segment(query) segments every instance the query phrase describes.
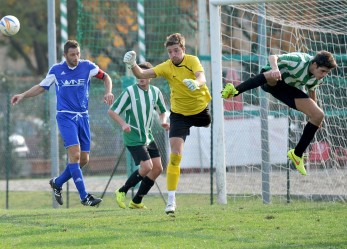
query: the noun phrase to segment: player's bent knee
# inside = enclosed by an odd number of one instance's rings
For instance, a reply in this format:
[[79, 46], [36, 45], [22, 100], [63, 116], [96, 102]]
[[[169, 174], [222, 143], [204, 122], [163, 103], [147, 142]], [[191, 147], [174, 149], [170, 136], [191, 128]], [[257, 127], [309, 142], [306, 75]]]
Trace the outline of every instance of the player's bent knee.
[[175, 154], [171, 153], [170, 156], [170, 164], [173, 166], [179, 166], [182, 158], [182, 156], [178, 154]]
[[321, 124], [323, 120], [325, 115], [323, 111], [320, 109], [319, 109], [312, 115], [311, 119], [314, 123], [319, 125], [320, 124]]
[[159, 165], [153, 165], [152, 171], [160, 174], [163, 172], [163, 168], [161, 164]]
[[155, 176], [155, 178], [159, 176], [163, 171], [163, 168], [161, 167], [153, 167], [151, 171], [151, 174]]
[[149, 160], [145, 162], [141, 162], [140, 164], [141, 168], [141, 172], [142, 174], [140, 175], [146, 175], [153, 169], [153, 165], [149, 162]]

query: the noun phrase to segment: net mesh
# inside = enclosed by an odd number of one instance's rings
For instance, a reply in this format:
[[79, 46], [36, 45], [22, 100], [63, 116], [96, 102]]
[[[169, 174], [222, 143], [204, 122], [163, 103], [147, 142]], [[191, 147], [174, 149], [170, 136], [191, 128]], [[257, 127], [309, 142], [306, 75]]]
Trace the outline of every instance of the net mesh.
[[[288, 148], [294, 148], [307, 122], [307, 117], [294, 110], [290, 110], [284, 105], [269, 95], [264, 95], [268, 100], [268, 141], [270, 164], [272, 169], [270, 175], [270, 190], [271, 194], [285, 195], [289, 193], [293, 196], [303, 196], [308, 199], [329, 197], [333, 199], [345, 196], [347, 186], [344, 180], [346, 173], [347, 148], [346, 139], [346, 106], [347, 102], [346, 61], [346, 1], [305, 1], [274, 2], [263, 4], [245, 4], [221, 6], [221, 34], [210, 35], [220, 35], [222, 39], [223, 67], [223, 81], [237, 84], [259, 73], [262, 62], [267, 60], [267, 55], [291, 52], [303, 52], [314, 55], [317, 51], [326, 50], [334, 54], [339, 67], [326, 77], [325, 83], [317, 91], [318, 103], [325, 113], [325, 120], [323, 125], [305, 154], [309, 177], [303, 177], [289, 166], [286, 157]], [[261, 194], [263, 157], [264, 149], [261, 133], [263, 128], [260, 117], [262, 92], [259, 88], [244, 93], [230, 100], [224, 100], [227, 144], [226, 143], [226, 156], [227, 166], [232, 173], [227, 174], [229, 184], [228, 193], [247, 195]], [[264, 19], [266, 47], [263, 51], [259, 41], [263, 37], [259, 24]], [[265, 50], [265, 54], [260, 53]]]
[[[286, 157], [287, 150], [297, 143], [307, 119], [301, 113], [291, 110], [269, 96], [268, 116], [269, 148], [271, 168], [270, 179], [270, 194], [282, 196], [302, 196], [309, 200], [327, 198], [334, 200], [344, 198], [346, 191], [347, 138], [346, 117], [347, 92], [346, 71], [346, 32], [347, 20], [346, 1], [306, 1], [270, 2], [264, 5], [254, 4], [226, 5], [221, 7], [220, 16], [222, 21], [221, 34], [212, 32], [211, 36], [222, 36], [223, 84], [230, 81], [237, 84], [257, 74], [260, 69], [259, 59], [266, 59], [267, 55], [298, 51], [312, 54], [323, 49], [333, 52], [339, 66], [318, 90], [319, 105], [324, 109], [326, 117], [323, 125], [306, 153], [309, 176], [304, 178], [291, 168]], [[198, 20], [198, 1], [162, 0], [129, 1], [113, 0], [77, 0], [77, 38], [82, 48], [82, 57], [94, 61], [113, 78], [113, 92], [116, 98], [125, 86], [136, 80], [127, 74], [122, 58], [126, 51], [133, 50], [140, 54], [139, 31], [145, 33], [145, 59], [155, 65], [168, 59], [164, 46], [165, 37], [178, 31], [186, 37], [186, 52], [199, 56], [203, 63], [208, 65], [209, 59], [207, 55], [200, 56], [198, 31], [200, 24], [210, 20]], [[0, 116], [1, 130], [0, 163], [2, 180], [6, 174], [6, 165], [10, 165], [11, 188], [18, 190], [50, 190], [47, 181], [50, 176], [50, 154], [49, 99], [47, 94], [30, 99], [15, 107], [8, 106], [10, 96], [15, 92], [21, 92], [40, 82], [41, 78], [26, 78], [11, 76], [7, 82], [12, 85], [10, 93], [3, 81], [1, 85], [0, 107], [4, 110]], [[262, 99], [260, 90], [256, 89], [224, 102], [227, 176], [227, 193], [236, 197], [261, 197], [263, 184], [262, 175], [262, 146], [260, 108]], [[117, 167], [107, 191], [112, 192], [123, 184], [128, 174], [135, 166], [129, 162], [129, 155], [123, 151], [122, 130], [107, 115], [107, 107], [102, 101], [104, 88], [100, 81], [93, 80], [90, 95], [90, 120], [92, 136], [92, 148], [89, 165], [83, 169], [88, 190], [94, 192], [103, 192], [112, 172]], [[210, 175], [211, 151], [216, 149], [218, 145], [211, 146], [211, 130], [206, 128], [191, 128], [191, 135], [186, 139], [178, 193], [204, 193], [215, 192], [215, 177]], [[156, 122], [153, 129], [163, 160], [164, 169], [167, 165], [169, 149], [167, 135]], [[260, 54], [258, 18], [264, 18], [266, 26], [266, 54]], [[161, 89], [169, 109], [170, 90], [164, 79], [158, 78], [152, 82]], [[59, 160], [60, 172], [66, 167], [66, 153], [59, 135]], [[144, 3], [144, 30], [139, 30], [138, 18], [138, 3]], [[165, 172], [157, 180], [161, 190], [166, 191]], [[12, 137], [11, 143], [6, 143], [8, 136], [18, 134], [25, 138], [25, 143], [20, 143], [22, 137]], [[33, 178], [33, 181], [15, 180], [20, 177]], [[266, 14], [259, 14], [259, 6], [265, 7]], [[154, 186], [150, 193], [158, 193], [158, 188]], [[72, 182], [70, 191], [76, 191]], [[5, 182], [1, 186], [5, 190]], [[209, 81], [208, 86], [213, 89]]]
[[[164, 45], [167, 36], [173, 33], [182, 33], [186, 39], [186, 53], [197, 55], [198, 44], [196, 32], [198, 28], [197, 15], [197, 1], [156, 1], [152, 0], [140, 1], [100, 1], [84, 0], [79, 2], [78, 39], [81, 43], [83, 54], [94, 61], [107, 72], [113, 76], [115, 98], [129, 84], [134, 83], [135, 79], [127, 73], [123, 59], [124, 54], [130, 50], [136, 51], [138, 56], [143, 52], [140, 46], [140, 34], [144, 34], [145, 43], [145, 59], [155, 66], [169, 58]], [[115, 157], [116, 161], [123, 145], [121, 129], [106, 114], [105, 110], [95, 110], [91, 107], [91, 116], [102, 115], [99, 122], [95, 116], [91, 122], [91, 129], [95, 134], [92, 141], [103, 146], [100, 151], [93, 150], [91, 156], [95, 160], [99, 159], [97, 153], [103, 152]], [[182, 162], [182, 171], [178, 192], [193, 192], [209, 193], [209, 173], [204, 168], [209, 167], [209, 162], [205, 163], [203, 168], [200, 163], [205, 159], [200, 156], [210, 152], [199, 152], [199, 145], [184, 153], [188, 154]], [[162, 158], [164, 172], [157, 180], [160, 189], [166, 191], [165, 170], [170, 152], [168, 139], [168, 135], [161, 127], [157, 120], [154, 124], [153, 130]], [[170, 89], [165, 79], [161, 78], [152, 79], [152, 84], [160, 88], [163, 93], [168, 111], [170, 108]], [[122, 178], [123, 181], [129, 171], [129, 156], [126, 151], [127, 155], [119, 165], [115, 174], [115, 178]], [[199, 130], [193, 129], [192, 134], [187, 140], [186, 147], [196, 143]], [[142, 4], [144, 12], [144, 20], [143, 31], [139, 23], [139, 11], [138, 4]], [[209, 141], [209, 133], [207, 129], [205, 135], [199, 136], [199, 144]], [[196, 179], [201, 177], [201, 171], [206, 179], [205, 183], [198, 184], [191, 188], [193, 182], [198, 183]], [[158, 189], [154, 186], [150, 193], [156, 193]], [[120, 187], [123, 183], [111, 183]], [[114, 190], [111, 186], [110, 190]]]
[[[198, 55], [198, 16], [197, 1], [164, 0], [160, 1], [152, 0], [141, 1], [133, 0], [126, 1], [116, 0], [78, 0], [77, 5], [77, 23], [68, 23], [69, 27], [74, 25], [77, 29], [76, 38], [81, 46], [81, 58], [91, 60], [110, 75], [113, 81], [113, 92], [116, 98], [126, 86], [137, 81], [126, 70], [123, 60], [124, 53], [134, 49], [138, 55], [142, 52], [139, 45], [141, 32], [145, 33], [145, 59], [155, 65], [168, 59], [164, 44], [167, 36], [177, 32], [182, 33], [186, 39], [186, 52], [191, 54]], [[45, 94], [35, 98], [27, 99], [25, 103], [13, 109], [8, 119], [6, 115], [0, 116], [2, 125], [11, 122], [11, 132], [18, 131], [24, 138], [28, 147], [28, 152], [19, 160], [17, 155], [10, 159], [12, 166], [10, 179], [13, 189], [20, 190], [50, 190], [47, 180], [51, 174], [50, 127], [49, 96]], [[87, 190], [93, 193], [103, 192], [114, 170], [113, 178], [106, 191], [112, 193], [117, 188], [123, 185], [127, 177], [136, 167], [124, 147], [121, 128], [108, 117], [107, 112], [108, 107], [103, 103], [104, 86], [101, 81], [92, 79], [89, 100], [89, 109], [92, 138], [92, 144], [89, 164], [83, 168]], [[182, 193], [210, 193], [209, 162], [206, 158], [210, 151], [200, 151], [201, 144], [205, 143], [209, 144], [209, 130], [198, 136], [201, 132], [196, 129], [191, 129], [191, 136], [187, 138], [186, 147], [192, 150], [185, 150], [185, 160], [182, 164], [182, 173], [178, 191]], [[168, 134], [164, 131], [156, 119], [152, 129], [162, 156], [163, 167], [166, 168], [169, 153]], [[166, 79], [158, 78], [151, 82], [162, 90], [168, 109], [170, 109], [170, 91]], [[20, 82], [21, 89], [11, 89], [15, 92], [22, 92], [41, 80], [41, 78], [33, 79], [23, 79], [11, 77]], [[64, 170], [68, 158], [59, 134], [59, 161], [60, 173]], [[166, 180], [164, 172], [157, 180], [158, 185], [154, 186], [150, 193], [155, 194], [166, 190]], [[143, 4], [144, 14], [144, 29], [140, 30], [138, 4]], [[0, 105], [3, 109], [7, 108], [9, 93], [1, 98]], [[31, 182], [26, 183], [15, 179], [20, 177], [36, 178], [35, 183]], [[70, 180], [70, 191], [76, 192], [74, 183]], [[6, 147], [3, 143], [1, 153], [6, 156]], [[1, 135], [6, 142], [6, 133], [2, 132]], [[7, 184], [2, 180], [4, 190]], [[5, 168], [1, 168], [1, 173], [5, 173]], [[72, 10], [68, 9], [69, 18]], [[6, 160], [4, 155], [1, 160]]]

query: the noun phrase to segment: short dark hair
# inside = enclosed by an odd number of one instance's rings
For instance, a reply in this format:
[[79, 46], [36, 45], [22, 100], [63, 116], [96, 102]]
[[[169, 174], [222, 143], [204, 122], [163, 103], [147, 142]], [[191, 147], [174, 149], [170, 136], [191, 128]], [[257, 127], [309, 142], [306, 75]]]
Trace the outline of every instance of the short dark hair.
[[315, 62], [317, 65], [317, 67], [326, 67], [330, 69], [336, 68], [337, 66], [337, 64], [333, 56], [330, 52], [322, 50], [323, 51], [319, 51], [313, 59], [312, 62], [313, 63]]
[[76, 48], [80, 47], [79, 43], [75, 40], [67, 40], [65, 44], [64, 45], [64, 54], [67, 54], [69, 49], [72, 48]]
[[139, 67], [143, 69], [149, 69], [153, 67], [151, 63], [147, 62], [143, 62], [137, 65], [139, 66]]
[[184, 36], [179, 33], [175, 33], [170, 35], [166, 38], [166, 42], [164, 43], [165, 47], [166, 47], [178, 44], [181, 48], [185, 48], [185, 40]]

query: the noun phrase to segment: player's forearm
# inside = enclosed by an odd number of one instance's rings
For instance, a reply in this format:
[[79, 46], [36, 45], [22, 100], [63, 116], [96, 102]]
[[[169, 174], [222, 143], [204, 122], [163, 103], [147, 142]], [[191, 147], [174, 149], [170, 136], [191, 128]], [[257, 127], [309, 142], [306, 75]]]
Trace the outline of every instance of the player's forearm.
[[159, 115], [159, 119], [161, 124], [166, 123], [167, 123], [167, 116], [165, 111], [164, 113], [160, 113]]
[[167, 121], [167, 117], [166, 112], [159, 114], [159, 119], [161, 123], [162, 128], [164, 128], [167, 132], [170, 128], [170, 124]]
[[119, 116], [121, 115], [119, 115], [112, 110], [110, 108], [108, 111], [109, 116], [122, 127], [125, 125], [126, 125], [126, 122]]
[[198, 87], [200, 87], [206, 84], [206, 78], [204, 73], [202, 72], [197, 72], [196, 75], [196, 80], [198, 83]]
[[45, 89], [39, 85], [36, 85], [34, 86], [28, 90], [22, 93], [23, 98], [27, 98], [34, 97], [46, 91], [45, 90]]
[[277, 64], [278, 59], [277, 55], [271, 55], [268, 57], [269, 63], [270, 65], [273, 70], [278, 70], [278, 62]]
[[131, 68], [132, 72], [136, 78], [143, 78], [140, 76], [142, 76], [141, 74], [142, 70], [135, 62], [135, 65]]
[[146, 79], [155, 78], [156, 76], [156, 75], [153, 70], [154, 69], [147, 69], [145, 70], [141, 68], [135, 63], [134, 67], [132, 67], [132, 71], [136, 78], [141, 79]]
[[108, 74], [105, 74], [104, 82], [105, 90], [105, 94], [112, 93], [112, 80]]

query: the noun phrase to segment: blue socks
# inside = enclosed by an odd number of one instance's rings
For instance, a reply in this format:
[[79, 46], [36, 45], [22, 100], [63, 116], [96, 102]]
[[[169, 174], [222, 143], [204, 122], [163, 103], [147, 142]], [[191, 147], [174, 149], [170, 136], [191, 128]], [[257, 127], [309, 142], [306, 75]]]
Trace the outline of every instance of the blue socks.
[[75, 163], [71, 164], [68, 164], [67, 166], [70, 170], [70, 172], [76, 187], [80, 195], [80, 199], [83, 200], [87, 197], [88, 193], [86, 191], [84, 182], [82, 172], [80, 168], [79, 163]]
[[79, 163], [73, 163], [71, 164], [67, 164], [66, 168], [65, 169], [60, 176], [55, 179], [55, 184], [59, 187], [60, 187], [72, 177], [80, 196], [80, 199], [83, 200], [87, 197], [88, 194], [85, 187], [82, 171], [81, 171]]
[[55, 180], [55, 184], [59, 187], [61, 188], [64, 183], [68, 181], [71, 177], [70, 168], [69, 170], [68, 164], [65, 169], [60, 176], [58, 176]]

